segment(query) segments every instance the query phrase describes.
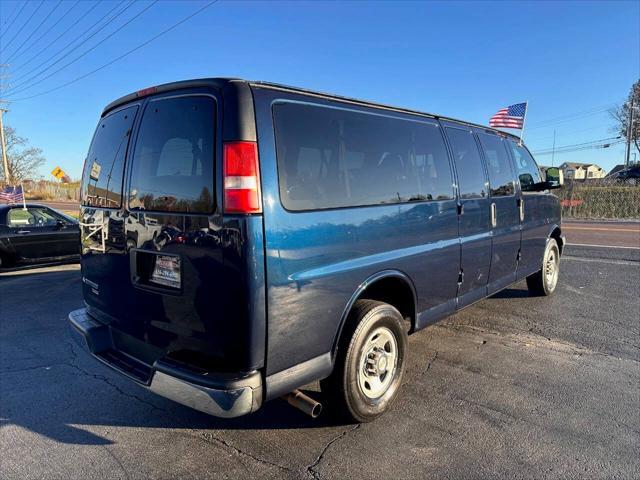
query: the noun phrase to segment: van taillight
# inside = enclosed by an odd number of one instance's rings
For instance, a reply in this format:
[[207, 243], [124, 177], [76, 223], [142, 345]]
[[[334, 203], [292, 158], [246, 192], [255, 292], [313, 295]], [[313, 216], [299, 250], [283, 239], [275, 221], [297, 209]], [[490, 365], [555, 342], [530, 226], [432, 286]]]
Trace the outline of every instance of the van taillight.
[[260, 194], [260, 183], [258, 161], [257, 144], [253, 142], [237, 141], [223, 144], [224, 209], [225, 213], [262, 213]]

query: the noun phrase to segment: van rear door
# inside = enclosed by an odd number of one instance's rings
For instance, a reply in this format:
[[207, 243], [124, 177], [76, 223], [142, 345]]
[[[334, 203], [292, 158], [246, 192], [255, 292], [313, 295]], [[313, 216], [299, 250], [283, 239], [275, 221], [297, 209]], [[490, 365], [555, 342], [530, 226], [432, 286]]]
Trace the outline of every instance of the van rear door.
[[254, 340], [247, 309], [245, 260], [246, 236], [262, 230], [261, 218], [224, 218], [219, 195], [221, 140], [221, 93], [215, 88], [190, 88], [165, 91], [139, 100], [105, 116], [98, 127], [84, 170], [82, 220], [84, 297], [90, 314], [112, 326], [115, 343], [119, 349], [151, 364], [160, 357], [211, 371], [249, 371], [263, 363], [263, 350], [247, 348]]

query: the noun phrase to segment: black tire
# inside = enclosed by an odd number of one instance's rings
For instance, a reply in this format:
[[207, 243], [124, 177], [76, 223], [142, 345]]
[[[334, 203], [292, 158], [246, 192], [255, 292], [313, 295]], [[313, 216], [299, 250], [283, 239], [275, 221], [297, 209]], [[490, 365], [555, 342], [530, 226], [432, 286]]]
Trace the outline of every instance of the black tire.
[[[353, 306], [342, 332], [339, 342], [334, 370], [330, 377], [321, 381], [321, 389], [326, 403], [333, 414], [347, 421], [360, 423], [369, 422], [383, 414], [396, 398], [404, 372], [407, 347], [407, 328], [401, 315], [396, 308], [386, 303], [370, 300], [358, 300]], [[393, 366], [391, 371], [386, 370], [390, 362]], [[378, 390], [371, 389], [375, 382]], [[373, 380], [370, 385], [366, 380]]]
[[13, 266], [15, 262], [13, 260], [9, 255], [0, 253], [0, 269], [5, 268], [7, 268]]
[[527, 277], [526, 281], [530, 293], [535, 296], [550, 296], [556, 289], [560, 265], [560, 252], [556, 239], [550, 238], [547, 243], [543, 257], [542, 262], [541, 270]]

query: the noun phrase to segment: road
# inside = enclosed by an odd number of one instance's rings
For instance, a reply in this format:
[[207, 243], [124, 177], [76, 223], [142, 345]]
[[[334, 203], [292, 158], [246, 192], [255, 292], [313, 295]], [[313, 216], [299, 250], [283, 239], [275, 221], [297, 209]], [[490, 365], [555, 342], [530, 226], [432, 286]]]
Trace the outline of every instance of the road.
[[618, 246], [635, 249], [640, 249], [640, 222], [584, 221], [564, 221], [562, 227], [564, 232], [567, 237], [567, 242], [572, 244], [593, 245]]
[[92, 359], [72, 343], [66, 328], [66, 313], [80, 306], [80, 276], [76, 264], [0, 274], [0, 477], [4, 479], [58, 478], [62, 479], [221, 478], [361, 479], [378, 478], [477, 478], [640, 479], [640, 350], [638, 316], [640, 312], [640, 251], [569, 246], [565, 252], [557, 294], [551, 298], [529, 297], [522, 282], [410, 337], [408, 370], [400, 396], [390, 412], [373, 423], [362, 425], [335, 424], [325, 415], [314, 421], [280, 400], [268, 403], [256, 415], [230, 420], [215, 419], [151, 394]]

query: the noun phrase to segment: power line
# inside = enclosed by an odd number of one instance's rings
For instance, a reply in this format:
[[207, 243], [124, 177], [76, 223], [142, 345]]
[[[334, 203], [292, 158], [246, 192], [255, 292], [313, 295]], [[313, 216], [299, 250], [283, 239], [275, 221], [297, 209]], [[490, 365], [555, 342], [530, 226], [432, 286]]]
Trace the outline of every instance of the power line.
[[580, 118], [584, 118], [597, 115], [607, 111], [616, 105], [614, 104], [609, 104], [609, 105], [596, 108], [576, 113], [534, 123], [529, 127], [529, 131], [530, 130], [538, 129], [550, 126], [574, 121]]
[[[25, 86], [15, 91], [9, 91], [8, 97], [29, 89], [35, 86], [71, 65], [95, 49], [139, 17], [156, 4], [160, 0], [154, 0], [154, 1], [129, 20], [108, 35], [96, 44], [79, 55], [56, 70], [50, 73], [36, 82]], [[109, 23], [132, 5], [134, 3], [130, 3], [125, 9], [112, 18]], [[13, 88], [16, 88], [29, 82], [26, 80]], [[58, 61], [46, 68], [48, 69], [57, 63]], [[88, 37], [83, 44], [92, 37]], [[92, 35], [93, 36], [101, 30], [99, 30]], [[36, 77], [42, 74], [42, 72], [34, 77]], [[59, 61], [63, 59], [65, 57], [61, 57]]]
[[[130, 3], [110, 18], [95, 31], [82, 41], [83, 36], [92, 31], [95, 27], [101, 23], [123, 4], [127, 0], [122, 0], [108, 11], [94, 23], [75, 38], [66, 44], [54, 54], [50, 56], [42, 62], [22, 75], [18, 77], [19, 82], [11, 87], [11, 89], [17, 88], [35, 79], [45, 73], [55, 65], [64, 60], [65, 56], [64, 54], [67, 50], [71, 51], [76, 49], [81, 46], [94, 36], [105, 28], [119, 16], [134, 4], [136, 0], [130, 0]], [[60, 57], [52, 63], [50, 62], [60, 55]], [[34, 72], [36, 74], [26, 77]], [[38, 71], [38, 70], [45, 65], [45, 67]]]
[[585, 110], [572, 113], [551, 118], [533, 123], [535, 125], [562, 120], [572, 117], [579, 116], [586, 114], [588, 114], [610, 108], [616, 104], [607, 104], [605, 105], [596, 106]]
[[[100, 4], [96, 1], [93, 5], [73, 23], [67, 27], [67, 29], [60, 34], [52, 41], [48, 43], [47, 47], [39, 51], [22, 64], [18, 64], [20, 65], [12, 70], [14, 73], [20, 70], [33, 61], [33, 60], [41, 55], [74, 27], [96, 8]], [[70, 8], [65, 14], [65, 17], [71, 10]], [[76, 5], [80, 0], [77, 1], [72, 7]], [[26, 73], [29, 74], [34, 70], [32, 70]]]
[[6, 43], [4, 49], [5, 47], [5, 51], [15, 39], [22, 31], [26, 25], [30, 22], [34, 15], [37, 13], [44, 3], [45, 0], [41, 0], [40, 4], [39, 4], [29, 17], [27, 20], [11, 39]]
[[[105, 28], [128, 9], [136, 2], [133, 0], [121, 10], [109, 19], [93, 33], [79, 43], [74, 45], [73, 44], [110, 14], [122, 4], [126, 0], [123, 0], [108, 12], [99, 20], [86, 30], [77, 38], [69, 43], [55, 54], [30, 71], [18, 78], [23, 78], [30, 73], [36, 70], [43, 65], [49, 62], [72, 45], [74, 50], [81, 46]], [[44, 74], [55, 65], [66, 59], [64, 55], [35, 74], [20, 82], [19, 82], [7, 90], [12, 94], [11, 90], [18, 88], [22, 91], [30, 86], [19, 88]], [[39, 83], [42, 80], [38, 80], [35, 84]]]
[[[599, 129], [603, 129], [603, 125], [598, 125], [590, 127], [576, 130], [562, 131], [556, 136], [563, 137], [570, 136], [574, 134]], [[552, 139], [554, 135], [548, 135], [550, 136], [538, 137], [533, 136], [533, 140], [530, 135], [528, 143], [529, 145], [535, 142], [540, 142], [538, 141]]]
[[583, 149], [596, 148], [606, 148], [611, 145], [621, 142], [621, 136], [607, 138], [562, 146], [558, 147], [541, 149], [534, 152], [537, 155], [542, 155], [554, 153], [563, 153], [567, 151], [571, 151]]
[[77, 82], [113, 64], [149, 44], [158, 38], [173, 30], [179, 26], [202, 12], [218, 1], [219, 0], [212, 0], [202, 7], [186, 17], [135, 47], [97, 68], [58, 86], [42, 92], [26, 97], [15, 99], [12, 101], [21, 101], [26, 100], [47, 94], [65, 87]]
[[[556, 151], [560, 149], [567, 148], [576, 147], [595, 143], [604, 142], [610, 140], [617, 140], [621, 138], [620, 136], [615, 136], [617, 137], [610, 137], [597, 140], [586, 141], [584, 142], [573, 144], [556, 147]], [[543, 149], [538, 150], [541, 151], [551, 150], [551, 148], [545, 148]]]
[[7, 33], [10, 28], [15, 22], [25, 8], [28, 2], [25, 0], [22, 6], [17, 12], [17, 13], [10, 22], [7, 21], [6, 20], [4, 24], [10, 23], [6, 30], [4, 32], [0, 32], [0, 40]]
[[51, 16], [57, 9], [61, 5], [63, 0], [59, 0], [57, 4], [53, 8], [45, 17], [40, 23], [24, 41], [20, 45], [6, 60], [6, 63], [9, 63], [21, 49], [33, 36]]
[[[35, 45], [60, 23], [64, 19], [65, 19], [70, 12], [79, 4], [81, 0], [76, 0], [67, 11], [62, 14], [58, 20], [54, 23], [44, 32], [36, 39], [30, 44], [26, 47], [25, 51], [27, 51]], [[40, 50], [36, 56], [43, 52]], [[60, 0], [61, 3], [64, 0]]]
[[[587, 146], [564, 150], [560, 151], [556, 150], [555, 154], [573, 153], [574, 152], [594, 149], [607, 148], [618, 145], [624, 143], [623, 139], [614, 142]], [[544, 152], [533, 152], [534, 155], [539, 156], [551, 155], [555, 152], [551, 151], [546, 151]]]

